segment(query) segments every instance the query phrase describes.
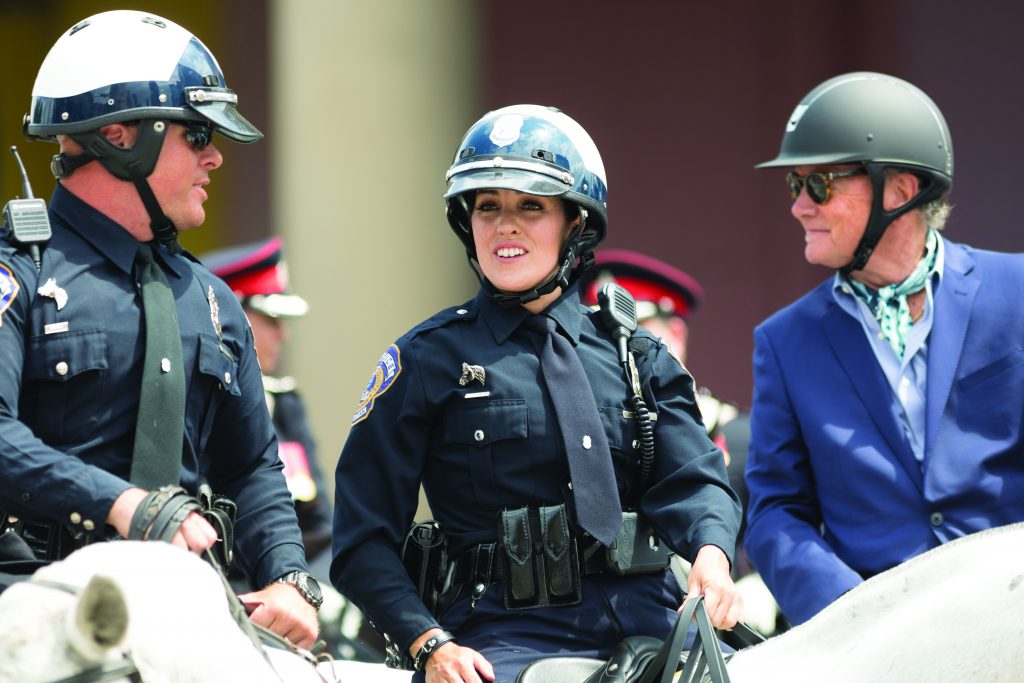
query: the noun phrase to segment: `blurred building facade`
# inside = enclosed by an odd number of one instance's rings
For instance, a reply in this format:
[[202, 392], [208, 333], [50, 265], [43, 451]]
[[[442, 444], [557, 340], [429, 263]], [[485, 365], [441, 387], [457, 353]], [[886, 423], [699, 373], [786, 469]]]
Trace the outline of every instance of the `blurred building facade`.
[[[609, 173], [610, 227], [606, 245], [651, 253], [693, 274], [706, 287], [707, 305], [691, 350], [698, 381], [742, 406], [750, 405], [752, 327], [829, 274], [802, 261], [802, 231], [791, 216], [782, 174], [753, 171], [753, 164], [775, 156], [792, 104], [822, 79], [850, 70], [880, 70], [912, 81], [938, 102], [952, 130], [956, 163], [950, 236], [978, 247], [1024, 252], [1024, 237], [1015, 217], [1016, 162], [1024, 141], [1024, 94], [1015, 77], [1024, 65], [1024, 44], [1016, 37], [1024, 7], [992, 0], [896, 0], [808, 5], [797, 0], [727, 2], [569, 3], [486, 0], [138, 0], [133, 7], [165, 16], [192, 30], [218, 55], [230, 86], [240, 93], [240, 110], [268, 135], [259, 145], [220, 144], [227, 162], [212, 177], [207, 225], [182, 239], [193, 253], [276, 234], [286, 236], [294, 286], [308, 297], [315, 314], [296, 324], [287, 367], [303, 384], [325, 469], [332, 469], [360, 394], [385, 346], [426, 315], [472, 296], [476, 283], [443, 216], [444, 171], [464, 129], [487, 109], [522, 102], [557, 105], [582, 123], [597, 141]], [[60, 31], [92, 13], [126, 6], [109, 0], [0, 0], [0, 199], [20, 194], [20, 182], [5, 148], [18, 144], [38, 196], [48, 197], [54, 185], [47, 166], [55, 147], [25, 141], [19, 132], [36, 69]]]

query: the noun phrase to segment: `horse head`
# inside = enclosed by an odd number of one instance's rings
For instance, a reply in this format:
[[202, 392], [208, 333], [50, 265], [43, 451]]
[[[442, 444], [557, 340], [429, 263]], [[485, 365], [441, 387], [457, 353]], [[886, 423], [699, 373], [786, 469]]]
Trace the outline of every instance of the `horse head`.
[[126, 681], [135, 668], [125, 651], [124, 644], [128, 628], [128, 610], [123, 594], [115, 581], [103, 575], [94, 575], [82, 589], [62, 583], [43, 581], [17, 584], [6, 591], [0, 599], [0, 681], [16, 681], [25, 683], [58, 681], [85, 671], [95, 672], [95, 680]]

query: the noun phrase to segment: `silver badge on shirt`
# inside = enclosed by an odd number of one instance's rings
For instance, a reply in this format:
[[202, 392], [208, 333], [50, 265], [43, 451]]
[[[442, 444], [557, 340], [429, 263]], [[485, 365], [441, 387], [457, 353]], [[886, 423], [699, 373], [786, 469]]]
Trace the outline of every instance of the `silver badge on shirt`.
[[484, 367], [477, 365], [473, 365], [463, 362], [462, 367], [462, 373], [459, 382], [459, 386], [466, 386], [475, 380], [479, 381], [481, 385], [485, 384], [486, 373]]
[[210, 309], [211, 321], [217, 337], [219, 341], [223, 341], [222, 327], [219, 315], [219, 305], [212, 286], [209, 286], [207, 296]]

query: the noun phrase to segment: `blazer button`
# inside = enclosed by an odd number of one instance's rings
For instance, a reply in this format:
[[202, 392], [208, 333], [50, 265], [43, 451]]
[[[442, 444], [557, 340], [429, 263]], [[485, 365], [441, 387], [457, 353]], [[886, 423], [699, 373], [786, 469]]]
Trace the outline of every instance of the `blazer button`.
[[940, 512], [933, 512], [930, 516], [930, 522], [933, 526], [938, 527], [944, 523], [944, 515]]

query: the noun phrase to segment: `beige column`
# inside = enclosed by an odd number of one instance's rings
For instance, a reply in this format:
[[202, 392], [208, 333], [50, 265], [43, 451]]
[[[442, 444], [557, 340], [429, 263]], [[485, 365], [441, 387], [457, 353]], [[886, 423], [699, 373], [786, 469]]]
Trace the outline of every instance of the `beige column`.
[[477, 285], [466, 264], [464, 249], [448, 227], [443, 212], [444, 173], [465, 130], [482, 112], [477, 104], [476, 5], [472, 0], [272, 0], [269, 11], [271, 63], [268, 86], [273, 123], [271, 184], [274, 230], [285, 237], [293, 289], [309, 299], [310, 315], [292, 323], [286, 370], [297, 378], [308, 405], [322, 465], [333, 488], [333, 471], [359, 398], [385, 348], [414, 325], [442, 309], [472, 297]]

